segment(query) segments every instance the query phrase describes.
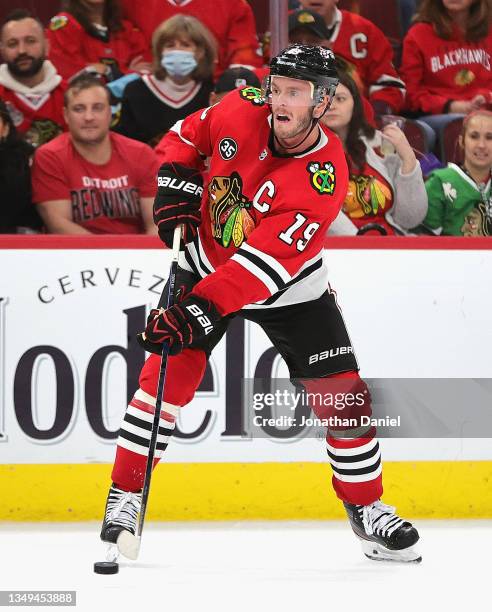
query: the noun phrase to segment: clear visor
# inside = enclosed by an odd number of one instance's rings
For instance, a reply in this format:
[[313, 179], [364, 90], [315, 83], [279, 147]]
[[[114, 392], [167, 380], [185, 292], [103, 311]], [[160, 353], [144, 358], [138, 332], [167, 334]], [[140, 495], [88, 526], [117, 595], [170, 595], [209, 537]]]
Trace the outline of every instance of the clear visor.
[[262, 94], [266, 103], [271, 105], [293, 107], [293, 106], [306, 107], [312, 107], [317, 105], [320, 101], [319, 96], [315, 95], [315, 85], [309, 81], [274, 75], [265, 77], [262, 86]]

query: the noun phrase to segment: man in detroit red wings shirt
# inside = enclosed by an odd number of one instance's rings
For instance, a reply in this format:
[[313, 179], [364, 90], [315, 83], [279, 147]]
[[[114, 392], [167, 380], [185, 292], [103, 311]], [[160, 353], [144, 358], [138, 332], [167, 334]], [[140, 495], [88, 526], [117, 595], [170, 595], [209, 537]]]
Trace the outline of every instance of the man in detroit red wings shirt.
[[155, 233], [152, 217], [152, 204], [156, 188], [157, 158], [149, 146], [109, 131], [111, 116], [108, 91], [99, 79], [91, 75], [84, 74], [72, 81], [66, 93], [64, 110], [69, 132], [61, 135], [37, 150], [33, 168], [33, 198], [50, 233], [73, 234], [106, 233], [120, 234], [145, 232], [151, 234]]

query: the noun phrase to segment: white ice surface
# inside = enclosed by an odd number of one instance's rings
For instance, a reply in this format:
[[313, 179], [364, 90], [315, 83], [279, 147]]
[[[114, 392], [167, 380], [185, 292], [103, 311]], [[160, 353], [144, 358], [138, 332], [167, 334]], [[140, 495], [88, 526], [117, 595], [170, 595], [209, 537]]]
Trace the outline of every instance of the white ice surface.
[[99, 525], [95, 523], [65, 524], [0, 523], [0, 590], [77, 590], [77, 607], [63, 609], [87, 612], [135, 611], [195, 612], [309, 612], [325, 611], [338, 612], [460, 611], [468, 609], [491, 610], [489, 546], [492, 540], [492, 521], [416, 521], [421, 537], [420, 550], [423, 556], [422, 564], [399, 565], [366, 560], [346, 522], [323, 522], [150, 523], [145, 527], [139, 561], [121, 561], [119, 574], [108, 576], [93, 574], [93, 562], [105, 559], [105, 548], [98, 538]]

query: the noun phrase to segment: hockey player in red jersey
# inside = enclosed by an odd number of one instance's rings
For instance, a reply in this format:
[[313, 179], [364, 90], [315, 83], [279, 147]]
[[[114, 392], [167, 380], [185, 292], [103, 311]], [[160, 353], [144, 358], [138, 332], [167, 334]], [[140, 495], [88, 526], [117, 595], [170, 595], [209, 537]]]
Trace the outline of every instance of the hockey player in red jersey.
[[[337, 384], [348, 390], [364, 389], [354, 354], [334, 293], [328, 288], [327, 275], [323, 260], [323, 247], [326, 231], [339, 212], [346, 193], [349, 172], [339, 138], [319, 123], [335, 92], [338, 81], [332, 52], [326, 48], [293, 45], [274, 58], [263, 91], [249, 87], [231, 92], [222, 101], [179, 122], [163, 140], [154, 215], [161, 239], [169, 246], [175, 227], [183, 223], [185, 248], [177, 285], [184, 289], [179, 302], [167, 310], [152, 309], [140, 342], [152, 354], [142, 369], [137, 390], [122, 423], [100, 539], [117, 545], [123, 530], [135, 534], [154, 410], [158, 372], [163, 343], [168, 343], [170, 353], [157, 442], [156, 463], [163, 454], [181, 408], [191, 401], [203, 375], [207, 358], [225, 332], [232, 317], [240, 316], [261, 326], [286, 362], [291, 377], [312, 391], [321, 391], [328, 384]], [[381, 502], [382, 484], [379, 446], [373, 428], [346, 439], [329, 430], [326, 447], [333, 470], [333, 485], [368, 556], [378, 559], [413, 561], [421, 559], [412, 547], [419, 538], [416, 529]], [[200, 171], [205, 157], [210, 159], [207, 188], [203, 187]], [[330, 359], [314, 358], [328, 351]]]

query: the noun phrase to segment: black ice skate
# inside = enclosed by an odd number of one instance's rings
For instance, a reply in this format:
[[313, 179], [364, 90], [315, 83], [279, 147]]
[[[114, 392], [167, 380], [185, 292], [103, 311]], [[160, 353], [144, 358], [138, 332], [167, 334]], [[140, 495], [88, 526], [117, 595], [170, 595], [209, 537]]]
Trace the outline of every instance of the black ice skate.
[[366, 506], [344, 503], [353, 531], [360, 540], [364, 554], [369, 558], [375, 560], [381, 560], [407, 562], [419, 562], [423, 559], [413, 547], [419, 539], [419, 534], [412, 524], [400, 518], [395, 512], [395, 508], [384, 504], [380, 500]]
[[112, 484], [107, 499], [104, 518], [100, 536], [102, 540], [110, 545], [107, 555], [108, 561], [115, 561], [119, 552], [133, 559], [120, 544], [121, 540], [130, 534], [134, 536], [136, 532], [137, 520], [141, 504], [141, 492], [135, 493], [127, 492], [117, 488], [114, 484]]

